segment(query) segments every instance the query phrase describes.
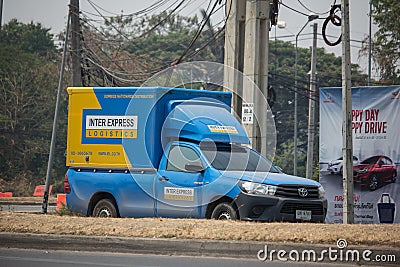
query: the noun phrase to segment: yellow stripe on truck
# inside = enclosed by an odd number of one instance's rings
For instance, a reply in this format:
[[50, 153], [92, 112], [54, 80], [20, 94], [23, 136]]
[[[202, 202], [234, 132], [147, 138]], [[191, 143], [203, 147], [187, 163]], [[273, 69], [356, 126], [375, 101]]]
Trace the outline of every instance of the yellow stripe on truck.
[[[92, 87], [71, 87], [67, 89], [69, 95], [68, 118], [68, 132], [67, 145], [66, 166], [86, 166], [95, 168], [97, 167], [128, 168], [132, 167], [127, 157], [122, 144], [82, 144], [82, 137], [83, 111], [86, 109], [101, 109], [101, 106]], [[116, 135], [116, 131], [125, 136], [122, 138], [137, 138], [137, 129], [125, 130], [106, 129], [102, 130], [94, 129], [85, 131], [85, 136], [88, 137], [98, 138], [102, 134], [108, 134], [110, 139], [111, 130]]]

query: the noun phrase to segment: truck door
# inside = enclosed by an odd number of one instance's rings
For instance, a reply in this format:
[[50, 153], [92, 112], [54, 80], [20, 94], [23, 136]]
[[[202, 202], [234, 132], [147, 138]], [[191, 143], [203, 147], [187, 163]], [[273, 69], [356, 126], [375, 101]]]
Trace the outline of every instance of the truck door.
[[156, 201], [156, 215], [162, 217], [192, 217], [196, 218], [200, 216], [201, 212], [201, 200], [203, 177], [203, 165], [197, 150], [189, 144], [172, 143], [167, 154], [165, 154], [161, 162], [158, 174], [155, 181]]

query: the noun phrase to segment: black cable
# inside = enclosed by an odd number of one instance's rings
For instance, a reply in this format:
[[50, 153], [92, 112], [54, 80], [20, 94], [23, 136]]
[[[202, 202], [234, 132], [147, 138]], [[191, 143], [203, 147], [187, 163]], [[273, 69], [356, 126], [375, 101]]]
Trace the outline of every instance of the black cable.
[[141, 38], [145, 36], [154, 31], [157, 27], [161, 25], [171, 17], [174, 13], [185, 1], [186, 0], [182, 0], [167, 16], [163, 19], [159, 21], [159, 22], [146, 32], [140, 35], [139, 38]]
[[326, 28], [329, 22], [336, 26], [341, 26], [341, 18], [335, 13], [339, 10], [341, 10], [341, 6], [339, 5], [334, 5], [331, 7], [330, 14], [325, 20], [324, 20], [322, 28], [322, 35], [324, 40], [327, 45], [331, 46], [335, 46], [339, 44], [341, 42], [342, 34], [340, 35], [336, 41], [332, 42], [327, 39], [326, 30]]
[[213, 42], [215, 42], [224, 35], [220, 33], [223, 33], [225, 29], [225, 26], [224, 26], [216, 33], [204, 44], [198, 49], [197, 49], [191, 54], [186, 57], [189, 59], [190, 59], [197, 55], [198, 54]]
[[[112, 15], [113, 16], [106, 16], [102, 15], [105, 17], [109, 17], [109, 18], [118, 16], [125, 17], [142, 16], [150, 13], [164, 5], [171, 1], [172, 0], [167, 0], [157, 1], [149, 6], [141, 10], [131, 13], [125, 15], [121, 14], [117, 14], [109, 11], [101, 7], [100, 5], [96, 4], [91, 0], [87, 0], [87, 2], [93, 6], [94, 5], [99, 9], [103, 11]], [[95, 14], [87, 11], [83, 11], [86, 13], [95, 16], [100, 16], [101, 15]], [[178, 2], [180, 0], [176, 0], [175, 2], [168, 7], [166, 9], [170, 8]]]
[[309, 12], [319, 15], [324, 15], [329, 13], [331, 11], [329, 10], [327, 11], [322, 13], [316, 12], [310, 9], [306, 6], [299, 0], [297, 0], [300, 5]]
[[300, 11], [297, 10], [285, 4], [281, 1], [280, 0], [280, 4], [285, 7], [297, 13], [305, 16], [308, 17], [309, 15]]
[[[112, 24], [111, 23], [111, 27], [116, 30], [120, 35], [121, 33], [121, 36], [128, 40], [130, 39], [118, 29]], [[94, 6], [92, 7], [98, 12], [100, 16], [102, 16], [105, 21], [106, 21], [106, 19], [98, 9]], [[156, 56], [153, 56], [161, 62], [163, 62], [163, 60]], [[134, 42], [132, 42], [130, 43], [137, 47], [136, 43]], [[186, 0], [182, 0], [180, 4], [184, 2]], [[103, 35], [106, 37], [104, 34]]]
[[215, 3], [206, 19], [204, 20], [203, 18], [203, 22], [200, 26], [192, 40], [188, 46], [185, 50], [183, 54], [172, 64], [174, 65], [179, 64], [182, 60], [187, 54], [199, 37], [204, 28], [214, 11], [217, 5], [220, 1], [221, 0], [215, 0]]

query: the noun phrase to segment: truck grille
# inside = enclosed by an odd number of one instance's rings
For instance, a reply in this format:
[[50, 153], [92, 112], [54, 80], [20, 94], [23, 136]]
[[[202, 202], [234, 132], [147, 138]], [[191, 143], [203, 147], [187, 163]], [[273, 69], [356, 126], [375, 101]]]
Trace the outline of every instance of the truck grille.
[[[278, 196], [294, 198], [307, 199], [319, 199], [318, 188], [317, 186], [313, 186], [293, 185], [278, 185], [277, 188], [275, 195]], [[304, 189], [304, 187], [307, 191], [307, 195], [306, 196], [302, 196], [298, 193], [300, 188]]]
[[292, 203], [288, 202], [284, 204], [281, 210], [281, 213], [291, 214], [295, 214], [296, 212], [296, 210], [310, 210], [312, 213], [312, 215], [323, 215], [323, 206], [322, 204], [306, 203]]

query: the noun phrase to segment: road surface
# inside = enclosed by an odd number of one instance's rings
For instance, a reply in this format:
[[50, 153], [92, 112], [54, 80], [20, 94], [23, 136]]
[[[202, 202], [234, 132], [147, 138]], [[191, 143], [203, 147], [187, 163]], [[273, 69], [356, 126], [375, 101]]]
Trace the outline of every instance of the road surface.
[[[22, 205], [20, 204], [16, 205], [9, 203], [11, 204], [4, 204], [0, 205], [0, 211], [19, 212], [39, 213], [43, 212], [42, 211], [42, 205], [40, 204], [27, 204]], [[47, 211], [50, 212], [54, 212], [56, 207], [54, 206], [56, 205], [49, 205]]]
[[[271, 262], [269, 261], [263, 262], [256, 259], [232, 259], [224, 258], [202, 257], [148, 255], [114, 253], [86, 252], [55, 251], [8, 249], [0, 249], [0, 267], [24, 267], [28, 266], [33, 267], [40, 267], [69, 266], [80, 267], [93, 266], [140, 267], [153, 267], [157, 266], [170, 267], [184, 266], [199, 267], [212, 267], [216, 266], [223, 267], [244, 267], [257, 266], [281, 267], [296, 266], [300, 267], [313, 266], [332, 266], [332, 264], [315, 263], [303, 263], [291, 262], [291, 263], [275, 261]], [[342, 262], [340, 265], [344, 266]]]

